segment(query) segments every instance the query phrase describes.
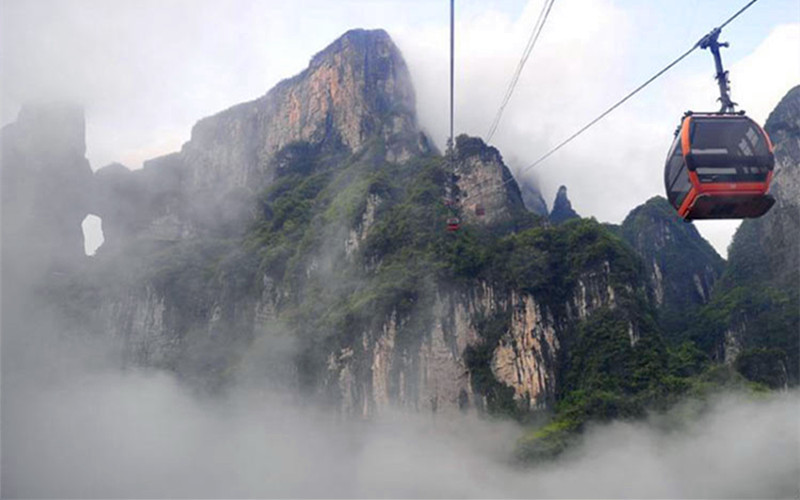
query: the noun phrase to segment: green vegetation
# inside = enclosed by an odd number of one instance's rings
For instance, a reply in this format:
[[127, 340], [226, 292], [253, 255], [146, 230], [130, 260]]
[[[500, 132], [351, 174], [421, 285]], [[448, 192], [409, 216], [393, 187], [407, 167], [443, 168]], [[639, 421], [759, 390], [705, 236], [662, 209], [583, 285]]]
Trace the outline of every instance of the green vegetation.
[[[518, 440], [515, 454], [518, 461], [530, 463], [549, 460], [557, 456], [580, 440], [581, 432], [591, 423], [605, 423], [615, 420], [634, 420], [643, 418], [653, 413], [674, 412], [680, 404], [689, 401], [693, 402], [692, 413], [700, 411], [709, 404], [709, 398], [726, 391], [756, 395], [766, 390], [766, 385], [750, 382], [730, 366], [704, 363], [691, 375], [676, 375], [675, 369], [670, 369], [664, 377], [650, 383], [659, 388], [658, 396], [653, 399], [653, 393], [627, 395], [615, 390], [573, 391], [559, 401], [548, 422], [531, 428]], [[668, 352], [670, 364], [675, 360], [676, 353]]]
[[[391, 317], [397, 329], [394, 344], [398, 356], [416, 352], [433, 325], [433, 303], [442, 292], [467, 290], [483, 282], [492, 286], [499, 302], [509, 303], [512, 292], [530, 294], [559, 329], [560, 348], [556, 360], [558, 383], [546, 424], [535, 427], [521, 439], [517, 452], [521, 461], [554, 457], [572, 443], [589, 422], [640, 418], [649, 412], [665, 410], [687, 395], [702, 395], [722, 387], [782, 387], [786, 371], [797, 364], [797, 339], [786, 334], [786, 324], [797, 325], [793, 297], [767, 287], [730, 288], [704, 308], [690, 307], [679, 289], [667, 289], [669, 306], [657, 312], [646, 288], [647, 268], [635, 250], [638, 238], [651, 238], [651, 218], [664, 218], [674, 237], [693, 242], [692, 228], [666, 212], [660, 200], [652, 200], [617, 229], [590, 219], [573, 219], [556, 226], [530, 214], [515, 214], [511, 223], [489, 229], [465, 224], [456, 232], [445, 231], [445, 220], [453, 214], [443, 201], [449, 172], [441, 156], [420, 156], [400, 166], [383, 161], [385, 146], [378, 140], [356, 156], [299, 142], [285, 148], [275, 156], [275, 179], [265, 191], [251, 195], [255, 211], [241, 232], [228, 229], [215, 235], [127, 250], [129, 259], [139, 262], [137, 275], [125, 279], [142, 287], [155, 287], [179, 336], [196, 340], [175, 369], [189, 374], [210, 373], [223, 385], [254, 333], [247, 307], [264, 294], [271, 296], [282, 327], [289, 330], [296, 345], [294, 364], [300, 389], [317, 392], [327, 382], [329, 355], [345, 348], [355, 357], [353, 376], [368, 379], [369, 344]], [[513, 310], [501, 308], [472, 319], [481, 339], [463, 352], [473, 390], [486, 404], [485, 413], [529, 422], [533, 419], [527, 405], [514, 399], [514, 390], [496, 380], [491, 367], [495, 347], [508, 332]], [[721, 262], [710, 247], [700, 245], [661, 249], [659, 267], [673, 279], [693, 285], [695, 269], [685, 264], [692, 260], [715, 268]], [[711, 356], [728, 327], [739, 317], [759, 327], [759, 341], [746, 345], [733, 369], [712, 363]], [[207, 328], [212, 309], [226, 327], [224, 335]], [[460, 151], [482, 154], [482, 142], [461, 140]], [[578, 304], [586, 292], [604, 304]], [[114, 277], [113, 258], [102, 271]], [[102, 286], [80, 291], [89, 296]], [[578, 312], [584, 306], [593, 310], [586, 316]]]
[[722, 273], [725, 263], [708, 242], [701, 237], [694, 226], [682, 220], [665, 198], [657, 196], [631, 211], [620, 227], [612, 228], [639, 253], [650, 274], [662, 277], [661, 285], [663, 294], [657, 317], [665, 339], [675, 346], [686, 340], [685, 332], [692, 325], [699, 308], [708, 299], [698, 293], [698, 283], [711, 285]]
[[491, 364], [493, 353], [498, 341], [508, 329], [510, 321], [510, 314], [499, 312], [489, 317], [478, 317], [475, 327], [482, 335], [482, 342], [475, 345], [468, 346], [464, 354], [467, 367], [469, 368], [473, 390], [486, 398], [488, 414], [509, 417], [518, 419], [523, 417], [519, 407], [513, 398], [515, 390], [497, 381], [491, 369]]

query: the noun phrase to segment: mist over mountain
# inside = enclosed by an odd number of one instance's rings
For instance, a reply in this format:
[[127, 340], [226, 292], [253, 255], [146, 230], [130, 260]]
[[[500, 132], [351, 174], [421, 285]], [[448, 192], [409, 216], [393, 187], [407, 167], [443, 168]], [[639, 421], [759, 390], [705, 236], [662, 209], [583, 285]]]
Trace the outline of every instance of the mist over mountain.
[[[306, 70], [278, 84], [263, 96], [198, 121], [180, 151], [147, 161], [139, 171], [114, 163], [92, 173], [85, 155], [85, 119], [80, 108], [70, 104], [30, 104], [2, 132], [2, 368], [2, 496], [124, 497], [129, 496], [623, 496], [790, 496], [796, 493], [798, 429], [789, 424], [797, 406], [797, 314], [798, 170], [800, 162], [798, 87], [791, 91], [767, 121], [778, 163], [773, 193], [779, 201], [767, 217], [742, 224], [725, 263], [690, 224], [680, 221], [663, 198], [635, 207], [620, 227], [579, 217], [561, 187], [550, 214], [535, 185], [518, 185], [498, 150], [477, 137], [457, 136], [452, 156], [440, 154], [419, 126], [411, 77], [399, 50], [383, 30], [351, 30], [314, 56]], [[102, 218], [105, 241], [93, 258], [83, 255], [80, 223], [88, 213]], [[630, 483], [620, 475], [588, 474], [603, 455], [624, 471], [634, 464], [648, 481]], [[729, 468], [699, 472], [682, 465], [700, 447]], [[775, 454], [769, 468], [752, 457]], [[751, 399], [769, 388], [791, 391]], [[751, 445], [746, 449], [732, 446], [729, 435]], [[633, 451], [614, 448], [619, 442], [633, 443]], [[701, 447], [684, 435], [702, 434]], [[753, 418], [769, 431], [752, 430]]]

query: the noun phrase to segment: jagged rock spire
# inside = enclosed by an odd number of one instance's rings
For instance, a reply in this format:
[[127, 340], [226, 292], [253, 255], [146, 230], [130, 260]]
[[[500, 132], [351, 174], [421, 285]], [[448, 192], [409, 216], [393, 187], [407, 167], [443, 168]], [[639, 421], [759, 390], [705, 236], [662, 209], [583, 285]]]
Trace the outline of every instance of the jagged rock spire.
[[553, 208], [549, 217], [551, 222], [555, 224], [559, 224], [567, 220], [581, 217], [573, 209], [570, 201], [567, 196], [567, 187], [562, 185], [559, 188], [553, 204]]

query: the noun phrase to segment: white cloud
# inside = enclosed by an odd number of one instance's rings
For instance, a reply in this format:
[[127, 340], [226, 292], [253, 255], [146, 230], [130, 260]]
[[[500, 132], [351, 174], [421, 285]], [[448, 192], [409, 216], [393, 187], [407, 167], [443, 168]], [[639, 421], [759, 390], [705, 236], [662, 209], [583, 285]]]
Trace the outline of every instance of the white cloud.
[[751, 398], [723, 397], [701, 412], [689, 405], [667, 416], [654, 417], [645, 422], [612, 424], [589, 429], [582, 443], [558, 461], [527, 469], [512, 466], [511, 451], [523, 430], [514, 423], [455, 415], [389, 415], [370, 421], [345, 421], [306, 402], [300, 404], [260, 392], [235, 394], [224, 398], [194, 398], [174, 379], [162, 373], [110, 372], [67, 374], [43, 387], [27, 387], [23, 393], [11, 393], [13, 405], [3, 409], [4, 497], [121, 498], [241, 498], [245, 497], [452, 498], [789, 498], [797, 495], [800, 466], [796, 392]]

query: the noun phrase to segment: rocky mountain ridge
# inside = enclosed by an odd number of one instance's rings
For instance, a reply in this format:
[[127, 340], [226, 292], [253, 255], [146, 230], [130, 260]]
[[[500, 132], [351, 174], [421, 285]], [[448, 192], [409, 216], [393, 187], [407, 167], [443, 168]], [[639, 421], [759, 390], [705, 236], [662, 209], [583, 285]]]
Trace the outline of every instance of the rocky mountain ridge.
[[[3, 175], [44, 195], [3, 198], [3, 207], [48, 220], [8, 239], [4, 220], [3, 249], [20, 256], [25, 250], [13, 245], [40, 230], [53, 238], [30, 262], [47, 269], [60, 258], [62, 245], [74, 253], [80, 233], [74, 223], [90, 212], [102, 216], [106, 242], [93, 260], [70, 257], [64, 277], [45, 276], [39, 286], [92, 330], [121, 339], [128, 362], [169, 370], [201, 388], [218, 391], [246, 375], [265, 385], [280, 382], [297, 392], [322, 398], [343, 413], [368, 417], [391, 406], [428, 411], [473, 411], [522, 415], [562, 404], [587, 416], [601, 408], [606, 416], [642, 413], [644, 404], [699, 370], [695, 351], [673, 353], [663, 332], [665, 312], [708, 304], [720, 271], [720, 260], [690, 225], [677, 227], [658, 199], [634, 211], [618, 230], [578, 217], [561, 189], [552, 213], [567, 213], [557, 225], [525, 210], [522, 194], [498, 151], [477, 138], [457, 137], [453, 159], [440, 157], [417, 126], [411, 81], [401, 55], [384, 31], [353, 30], [314, 57], [307, 71], [280, 83], [263, 97], [199, 121], [182, 151], [146, 162], [139, 172], [112, 164], [91, 175], [83, 151], [83, 122], [60, 110], [45, 121], [28, 119], [45, 111], [27, 110], [3, 134]], [[78, 175], [93, 189], [53, 191], [41, 186], [35, 165], [47, 163], [54, 185]], [[445, 222], [456, 210], [462, 218], [462, 229], [448, 233]], [[449, 192], [458, 194], [459, 207], [448, 206]], [[50, 139], [49, 126], [65, 128]]]
[[736, 366], [750, 377], [775, 387], [797, 384], [800, 377], [800, 340], [796, 334], [800, 329], [800, 206], [800, 85], [790, 90], [769, 116], [765, 128], [773, 142], [776, 165], [770, 192], [776, 199], [776, 205], [761, 218], [744, 221], [737, 231], [730, 246], [728, 263], [707, 314], [711, 319], [704, 324], [707, 331], [714, 333], [718, 358]]

